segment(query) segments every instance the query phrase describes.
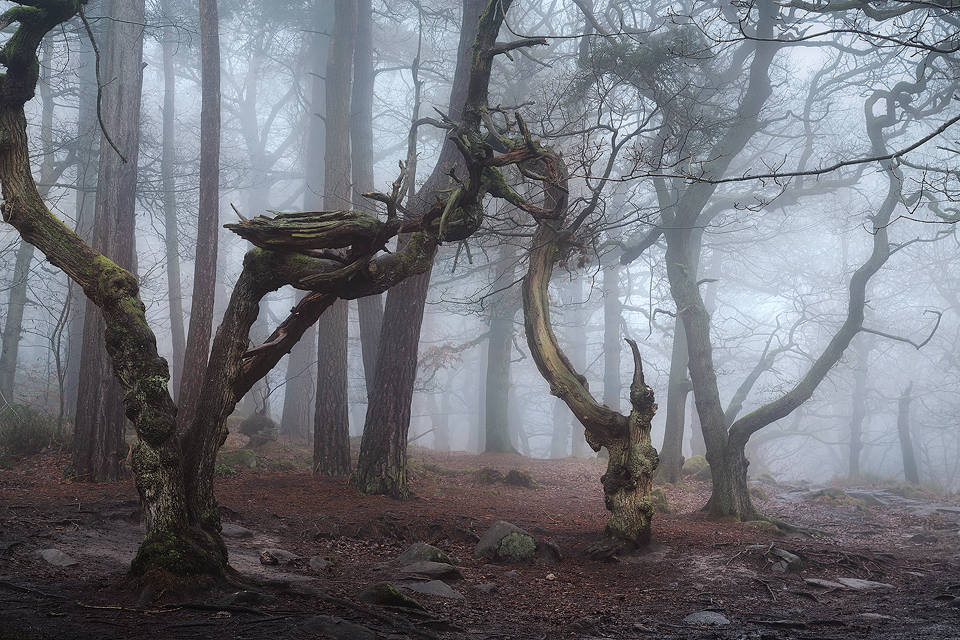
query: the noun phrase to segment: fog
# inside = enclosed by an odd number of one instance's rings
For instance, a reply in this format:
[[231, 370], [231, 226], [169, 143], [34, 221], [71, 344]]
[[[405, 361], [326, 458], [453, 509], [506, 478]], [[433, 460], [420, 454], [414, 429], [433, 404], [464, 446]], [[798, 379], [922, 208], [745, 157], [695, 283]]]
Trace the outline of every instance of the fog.
[[[659, 450], [667, 434], [668, 389], [675, 378], [684, 458], [706, 453], [685, 356], [673, 348], [684, 312], [671, 286], [669, 236], [675, 221], [688, 219], [697, 290], [709, 315], [709, 342], [723, 408], [744, 389], [740, 417], [773, 401], [802, 382], [848, 316], [851, 276], [869, 259], [879, 232], [873, 225], [886, 206], [889, 257], [867, 284], [862, 328], [805, 402], [752, 436], [747, 446], [750, 476], [766, 473], [779, 480], [821, 482], [849, 475], [904, 480], [904, 442], [897, 421], [906, 419], [921, 483], [960, 491], [959, 300], [958, 194], [956, 26], [952, 14], [913, 12], [895, 20], [845, 22], [843, 15], [764, 3], [662, 2], [597, 4], [521, 2], [511, 7], [501, 41], [543, 36], [547, 43], [495, 58], [487, 125], [516, 138], [519, 114], [531, 135], [563, 156], [569, 178], [567, 223], [576, 227], [550, 285], [551, 313], [557, 339], [598, 400], [626, 414], [633, 364], [624, 337], [638, 342], [647, 382], [660, 402], [651, 438]], [[492, 400], [508, 417], [511, 442], [521, 455], [536, 457], [595, 456], [572, 412], [552, 395], [527, 346], [520, 296], [535, 220], [501, 198], [487, 197], [481, 230], [465, 241], [443, 243], [434, 261], [422, 328], [407, 442], [443, 450], [482, 452], [486, 449], [489, 388], [497, 366], [488, 353], [498, 319], [508, 328], [509, 392]], [[283, 211], [316, 210], [325, 189], [309, 130], [327, 114], [316, 98], [333, 26], [333, 3], [272, 0], [220, 3], [221, 90], [220, 223]], [[178, 263], [185, 323], [189, 319], [196, 247], [200, 128], [199, 35], [193, 3], [147, 2], [136, 204], [136, 274], [162, 356], [174, 362], [167, 263]], [[388, 194], [404, 165], [415, 188], [426, 180], [448, 134], [443, 130], [462, 21], [457, 2], [373, 3], [373, 190]], [[76, 377], [83, 375], [81, 297], [62, 273], [36, 255], [25, 272], [15, 271], [20, 237], [4, 225], [0, 258], [4, 323], [19, 281], [27, 284], [23, 322], [4, 331], [4, 353], [15, 344], [15, 385], [4, 402], [35, 406], [70, 423], [76, 407]], [[83, 199], [97, 196], [83, 181], [93, 164], [80, 162], [92, 139], [78, 119], [97, 92], [90, 43], [80, 22], [74, 21], [45, 40], [40, 91], [27, 108], [35, 175], [51, 209], [69, 226], [82, 228]], [[171, 256], [164, 221], [163, 145], [164, 41], [173, 45], [176, 138], [173, 184], [179, 245]], [[347, 375], [350, 436], [363, 434], [368, 399], [357, 301], [349, 301]], [[291, 374], [316, 386], [316, 367], [292, 371], [286, 358], [238, 404], [242, 416], [261, 411], [281, 423]], [[214, 327], [218, 324], [251, 245], [229, 230], [220, 229]], [[266, 297], [250, 341], [262, 343], [296, 303], [296, 291], [287, 287]], [[537, 182], [513, 167], [504, 170], [511, 187], [533, 203], [545, 198]], [[313, 399], [308, 422], [280, 433], [279, 438], [302, 443], [313, 436]], [[86, 14], [99, 38], [110, 22], [102, 3], [92, 3]], [[408, 155], [411, 121], [431, 118], [417, 128], [415, 154]], [[769, 92], [756, 89], [763, 55]], [[769, 11], [776, 14], [768, 35], [758, 26]], [[345, 176], [351, 195], [367, 190]], [[383, 220], [387, 209], [368, 200]]]

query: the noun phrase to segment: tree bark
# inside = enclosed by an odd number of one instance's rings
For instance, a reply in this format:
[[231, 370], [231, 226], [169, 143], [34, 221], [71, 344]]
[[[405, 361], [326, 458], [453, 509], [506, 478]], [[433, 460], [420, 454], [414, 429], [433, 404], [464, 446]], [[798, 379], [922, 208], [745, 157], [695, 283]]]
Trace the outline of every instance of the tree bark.
[[[361, 195], [375, 189], [374, 166], [373, 110], [375, 73], [373, 55], [373, 24], [371, 0], [357, 0], [357, 20], [353, 67], [353, 77], [351, 101], [351, 150], [354, 208], [363, 211], [370, 211], [370, 202]], [[365, 384], [368, 398], [373, 388], [376, 362], [383, 319], [383, 304], [382, 295], [365, 297], [358, 300], [358, 308], [361, 348]]]
[[601, 479], [606, 507], [612, 513], [605, 528], [605, 538], [587, 550], [590, 555], [597, 558], [634, 549], [649, 542], [654, 509], [650, 495], [653, 475], [658, 463], [657, 454], [650, 441], [651, 422], [656, 410], [653, 390], [644, 383], [639, 353], [635, 343], [630, 342], [634, 357], [635, 373], [630, 392], [632, 411], [627, 417], [597, 402], [590, 394], [585, 378], [576, 371], [560, 348], [550, 322], [547, 289], [563, 236], [555, 227], [557, 222], [541, 220], [531, 242], [528, 271], [523, 282], [523, 300], [526, 335], [531, 354], [552, 393], [562, 399], [570, 408], [586, 430], [588, 441], [596, 451], [605, 446], [609, 452], [607, 471]]
[[919, 484], [920, 480], [916, 458], [911, 438], [909, 412], [912, 399], [911, 395], [914, 383], [911, 381], [901, 395], [898, 402], [898, 419], [897, 423], [899, 440], [903, 461], [905, 481], [912, 484]]
[[341, 374], [347, 369], [347, 343], [344, 337], [348, 311], [346, 301], [338, 300], [323, 316], [318, 325], [318, 352], [317, 367], [319, 372], [316, 399], [313, 464], [315, 472], [323, 475], [348, 476], [351, 470], [349, 432], [349, 406], [347, 400], [347, 377]]
[[[102, 111], [104, 123], [119, 151], [108, 149], [108, 144], [101, 141], [101, 154], [94, 222], [93, 247], [126, 270], [134, 269], [136, 185], [139, 138], [142, 73], [141, 67], [144, 0], [114, 1], [110, 6], [111, 16], [102, 77], [112, 78], [112, 82], [103, 90]], [[114, 376], [104, 345], [105, 321], [92, 303], [88, 303], [85, 318], [83, 348], [84, 373], [80, 378], [70, 474], [95, 482], [114, 480], [121, 474], [120, 462], [126, 455], [124, 436], [127, 423], [123, 407], [123, 391]]]
[[200, 402], [211, 339], [217, 268], [219, 220], [220, 135], [221, 121], [219, 20], [216, 0], [200, 0], [201, 83], [200, 152], [200, 184], [194, 280], [189, 326], [179, 396], [178, 429], [183, 432], [193, 420]]
[[[358, 17], [357, 0], [335, 0], [335, 24], [330, 38], [325, 79], [325, 106], [324, 209], [329, 210], [347, 209], [352, 205], [351, 160], [350, 136], [351, 132], [351, 75]], [[338, 301], [318, 322], [318, 375], [314, 435], [314, 471], [328, 475], [348, 475], [350, 471], [349, 414], [347, 391], [347, 357], [348, 327], [346, 301]]]
[[[164, 216], [164, 237], [166, 253], [166, 269], [172, 352], [171, 362], [172, 374], [172, 388], [175, 394], [179, 392], [186, 349], [180, 265], [179, 220], [177, 216], [176, 153], [175, 109], [175, 74], [173, 60], [175, 41], [174, 28], [168, 24], [163, 27], [161, 47], [164, 85], [162, 113], [162, 144], [161, 165], [162, 197]], [[161, 10], [165, 16], [170, 13], [170, 0], [163, 0]]]

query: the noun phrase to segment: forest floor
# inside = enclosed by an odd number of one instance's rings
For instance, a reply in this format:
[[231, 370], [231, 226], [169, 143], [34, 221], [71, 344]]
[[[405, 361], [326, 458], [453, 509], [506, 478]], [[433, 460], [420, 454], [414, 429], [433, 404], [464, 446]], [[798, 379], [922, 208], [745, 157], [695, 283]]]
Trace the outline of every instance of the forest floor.
[[[788, 538], [748, 524], [711, 522], [698, 511], [709, 495], [709, 482], [664, 487], [674, 513], [655, 516], [652, 547], [619, 563], [599, 563], [582, 558], [581, 551], [599, 536], [606, 519], [599, 480], [604, 464], [593, 459], [535, 460], [516, 455], [442, 453], [412, 447], [411, 488], [416, 497], [402, 502], [357, 493], [345, 479], [316, 476], [304, 470], [275, 471], [280, 453], [260, 456], [267, 465], [216, 480], [224, 523], [234, 525], [228, 543], [232, 565], [259, 586], [227, 606], [222, 604], [231, 591], [216, 589], [195, 593], [161, 593], [148, 600], [122, 580], [144, 532], [132, 478], [105, 484], [72, 483], [61, 476], [68, 459], [60, 453], [41, 454], [0, 469], [0, 639], [209, 638], [433, 638], [473, 640], [500, 638], [571, 638], [870, 639], [960, 638], [960, 518], [957, 497], [915, 494], [906, 499], [883, 487], [864, 487], [856, 494], [873, 506], [846, 497], [811, 499], [811, 487], [762, 485], [768, 499], [755, 500], [761, 512], [817, 532]], [[554, 564], [496, 565], [473, 557], [475, 542], [495, 521], [505, 520], [559, 546], [566, 558]], [[415, 541], [432, 543], [457, 560], [463, 579], [449, 584], [461, 597], [426, 595], [407, 589], [424, 583], [402, 575], [395, 557]], [[359, 601], [360, 591], [383, 580], [402, 587], [428, 610], [416, 615]], [[485, 467], [528, 470], [541, 486], [535, 489], [483, 483], [472, 471]], [[794, 553], [804, 563], [800, 571], [780, 572], [778, 550]], [[291, 553], [274, 565], [261, 563], [263, 549], [279, 549]], [[68, 558], [48, 554], [54, 565], [40, 553], [54, 548]]]

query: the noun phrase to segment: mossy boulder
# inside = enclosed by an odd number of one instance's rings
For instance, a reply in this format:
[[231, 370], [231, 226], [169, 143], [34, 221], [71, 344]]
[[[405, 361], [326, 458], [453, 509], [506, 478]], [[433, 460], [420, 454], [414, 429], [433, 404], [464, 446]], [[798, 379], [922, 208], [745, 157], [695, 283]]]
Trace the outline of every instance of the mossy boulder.
[[526, 531], [516, 526], [506, 522], [501, 521], [494, 524], [481, 538], [476, 547], [473, 555], [474, 559], [485, 558], [495, 562], [521, 563], [530, 562], [534, 560], [538, 546], [536, 539]]
[[682, 474], [685, 476], [691, 476], [696, 480], [707, 480], [711, 479], [710, 466], [704, 456], [698, 455], [686, 460], [682, 468]]
[[249, 469], [256, 468], [258, 464], [257, 455], [252, 449], [240, 449], [221, 453], [219, 463], [230, 467], [247, 468]]
[[482, 482], [486, 484], [495, 484], [503, 481], [504, 477], [503, 473], [496, 469], [489, 467], [483, 467], [475, 472], [476, 477]]
[[376, 604], [383, 606], [391, 606], [426, 611], [425, 607], [415, 600], [405, 595], [397, 588], [391, 584], [386, 582], [380, 582], [365, 589], [357, 596], [360, 601]]
[[531, 489], [536, 489], [540, 486], [529, 471], [516, 469], [512, 469], [504, 476], [503, 481], [506, 484], [514, 486], [518, 486]]
[[654, 487], [651, 492], [651, 496], [654, 507], [656, 513], [669, 514], [676, 512], [673, 508], [669, 506], [667, 499], [666, 493], [663, 487]]

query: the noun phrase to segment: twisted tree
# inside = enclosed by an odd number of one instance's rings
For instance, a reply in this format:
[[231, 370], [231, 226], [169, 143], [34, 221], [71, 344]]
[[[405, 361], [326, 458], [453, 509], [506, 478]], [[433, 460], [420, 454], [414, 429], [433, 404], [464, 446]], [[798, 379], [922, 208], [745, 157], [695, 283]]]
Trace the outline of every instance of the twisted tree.
[[[83, 0], [23, 0], [0, 16], [0, 27], [18, 25], [0, 52], [0, 62], [6, 69], [0, 77], [0, 179], [3, 218], [82, 288], [87, 297], [101, 309], [106, 323], [105, 340], [115, 373], [124, 390], [124, 411], [136, 428], [138, 440], [132, 463], [145, 516], [146, 536], [131, 566], [132, 575], [149, 577], [163, 572], [185, 577], [208, 575], [231, 579], [212, 483], [216, 454], [227, 435], [225, 421], [245, 392], [286, 354], [310, 325], [337, 299], [354, 299], [385, 291], [410, 276], [427, 270], [440, 241], [459, 241], [473, 234], [483, 221], [482, 198], [488, 193], [518, 201], [503, 179], [501, 167], [537, 158], [540, 152], [534, 145], [522, 144], [498, 154], [488, 143], [481, 120], [494, 56], [516, 48], [544, 42], [538, 38], [503, 44], [495, 40], [511, 0], [491, 2], [482, 15], [472, 54], [470, 81], [460, 121], [442, 123], [454, 137], [468, 170], [454, 190], [437, 192], [430, 207], [416, 219], [404, 219], [396, 214], [400, 180], [391, 195], [370, 194], [387, 205], [387, 220], [359, 212], [329, 212], [261, 218], [228, 226], [258, 247], [247, 254], [220, 327], [214, 338], [200, 394], [204, 399], [182, 434], [177, 433], [177, 408], [168, 391], [169, 371], [166, 361], [158, 355], [155, 335], [148, 325], [135, 276], [90, 247], [51, 212], [39, 194], [31, 172], [24, 106], [33, 96], [39, 76], [38, 48], [44, 35], [79, 12]], [[264, 344], [248, 350], [248, 338], [263, 296], [286, 284], [309, 292]], [[394, 253], [380, 252], [386, 241], [403, 232], [408, 241]]]

